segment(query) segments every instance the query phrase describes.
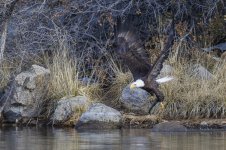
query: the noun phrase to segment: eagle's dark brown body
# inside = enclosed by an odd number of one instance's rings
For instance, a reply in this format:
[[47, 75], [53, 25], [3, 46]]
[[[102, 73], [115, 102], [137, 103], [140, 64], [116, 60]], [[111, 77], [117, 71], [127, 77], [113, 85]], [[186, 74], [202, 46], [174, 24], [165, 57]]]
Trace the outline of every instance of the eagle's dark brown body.
[[159, 86], [157, 82], [156, 83], [156, 78], [160, 73], [161, 70], [163, 66], [163, 62], [167, 59], [174, 40], [174, 26], [172, 21], [171, 29], [164, 47], [159, 56], [153, 65], [150, 64], [148, 60], [148, 56], [146, 51], [145, 50], [142, 42], [138, 39], [133, 31], [125, 30], [120, 31], [117, 35], [117, 52], [122, 59], [125, 64], [127, 65], [133, 76], [134, 80], [140, 79], [145, 82], [145, 86], [141, 88], [145, 90], [148, 92], [153, 95], [153, 94], [157, 96], [155, 101], [150, 108], [149, 113], [155, 105], [159, 102], [163, 101], [164, 97], [163, 93], [159, 90]]

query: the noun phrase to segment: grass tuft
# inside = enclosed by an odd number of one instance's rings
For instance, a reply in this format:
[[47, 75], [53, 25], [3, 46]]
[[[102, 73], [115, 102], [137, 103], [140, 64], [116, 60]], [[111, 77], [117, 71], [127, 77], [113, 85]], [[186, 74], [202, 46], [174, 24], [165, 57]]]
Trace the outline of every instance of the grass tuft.
[[[190, 75], [188, 69], [192, 67], [193, 63], [186, 62], [182, 63], [177, 62], [177, 64], [173, 65], [174, 69], [173, 76], [177, 77], [173, 82], [169, 82], [160, 86], [165, 95], [165, 100], [166, 108], [162, 113], [165, 118], [179, 119], [180, 118], [184, 119], [191, 118], [221, 118], [225, 117], [226, 99], [226, 95], [225, 91], [226, 87], [226, 67], [225, 63], [220, 63], [222, 64], [217, 63], [213, 65], [210, 71], [213, 75], [213, 79], [205, 80], [198, 79]], [[201, 63], [197, 61], [196, 63]]]
[[133, 81], [132, 74], [129, 72], [127, 72], [123, 71], [121, 66], [119, 66], [112, 58], [110, 59], [109, 60], [109, 66], [111, 69], [114, 75], [115, 75], [108, 90], [103, 96], [102, 100], [107, 101], [109, 104], [110, 105], [117, 108], [118, 107], [120, 107], [120, 103], [119, 100], [121, 96], [123, 90], [127, 85]]
[[[48, 90], [49, 93], [48, 96], [49, 99], [59, 99], [65, 96], [72, 95], [72, 96], [76, 96], [81, 95], [86, 96], [90, 99], [95, 100], [101, 95], [100, 85], [99, 85], [97, 80], [93, 83], [89, 82], [85, 84], [83, 83], [82, 82], [82, 77], [80, 77], [80, 74], [83, 74], [78, 69], [84, 66], [80, 66], [76, 58], [73, 59], [68, 56], [67, 50], [63, 50], [62, 52], [56, 52], [51, 59], [52, 59], [52, 63], [47, 57], [47, 66], [50, 70], [51, 73], [50, 78], [50, 82]], [[90, 79], [92, 78], [91, 76]]]

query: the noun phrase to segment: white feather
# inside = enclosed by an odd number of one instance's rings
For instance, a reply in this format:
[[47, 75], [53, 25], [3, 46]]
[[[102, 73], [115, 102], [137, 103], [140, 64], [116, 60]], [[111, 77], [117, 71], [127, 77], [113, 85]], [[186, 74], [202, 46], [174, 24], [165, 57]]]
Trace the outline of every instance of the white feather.
[[164, 77], [156, 80], [156, 82], [161, 83], [167, 82], [174, 79], [174, 77], [172, 77], [166, 76], [168, 77]]

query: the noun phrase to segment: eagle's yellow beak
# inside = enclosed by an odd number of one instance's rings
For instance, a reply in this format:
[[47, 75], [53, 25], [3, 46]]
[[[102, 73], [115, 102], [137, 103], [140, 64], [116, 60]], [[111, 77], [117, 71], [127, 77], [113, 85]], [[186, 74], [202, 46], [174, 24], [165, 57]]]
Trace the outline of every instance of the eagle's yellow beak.
[[136, 86], [133, 82], [130, 86], [130, 89], [134, 89]]

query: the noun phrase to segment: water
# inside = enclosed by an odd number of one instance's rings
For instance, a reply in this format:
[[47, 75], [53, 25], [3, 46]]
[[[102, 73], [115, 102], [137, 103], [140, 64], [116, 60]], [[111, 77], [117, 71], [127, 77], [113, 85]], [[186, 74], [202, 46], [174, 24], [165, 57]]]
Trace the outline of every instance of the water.
[[175, 150], [216, 150], [226, 150], [226, 131], [202, 132], [161, 133], [153, 132], [149, 129], [134, 129], [112, 130], [91, 130], [77, 131], [72, 128], [63, 129], [49, 128], [23, 128], [11, 127], [9, 128], [0, 128], [0, 150], [65, 150], [84, 150], [88, 149], [97, 150], [118, 150], [122, 149], [129, 150], [151, 150], [149, 149], [166, 150], [170, 149]]

